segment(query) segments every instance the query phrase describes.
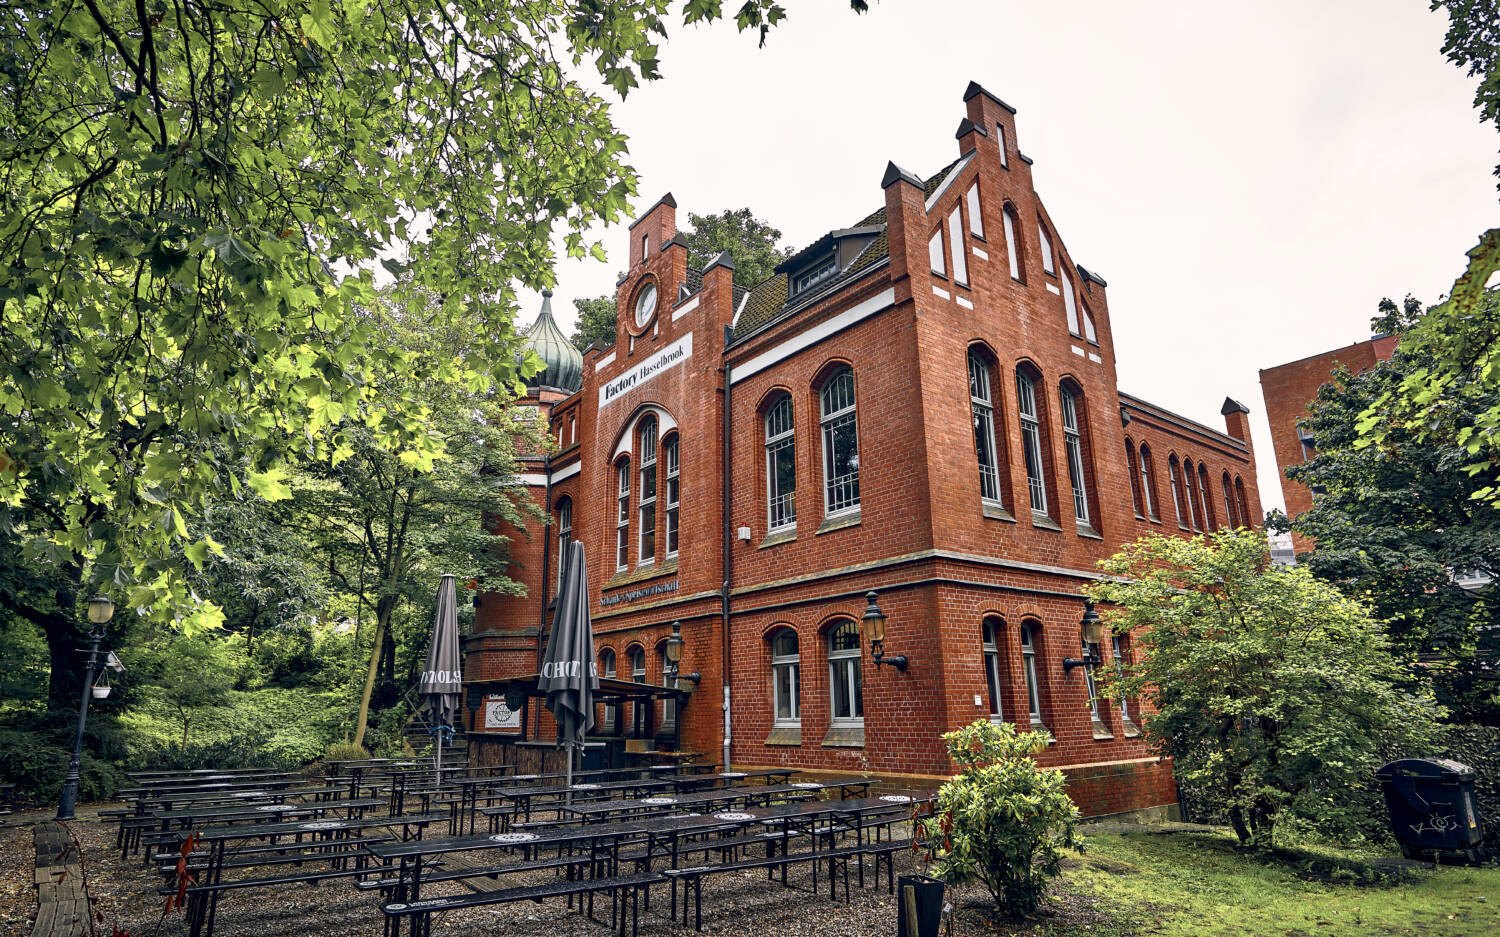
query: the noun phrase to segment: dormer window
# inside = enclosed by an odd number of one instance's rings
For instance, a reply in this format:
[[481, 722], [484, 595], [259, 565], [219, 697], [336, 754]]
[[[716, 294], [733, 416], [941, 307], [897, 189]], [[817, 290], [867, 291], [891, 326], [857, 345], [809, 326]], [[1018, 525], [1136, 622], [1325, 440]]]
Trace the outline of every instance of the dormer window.
[[838, 271], [837, 258], [830, 254], [828, 257], [795, 276], [792, 281], [792, 295], [798, 295], [820, 283], [832, 278]]

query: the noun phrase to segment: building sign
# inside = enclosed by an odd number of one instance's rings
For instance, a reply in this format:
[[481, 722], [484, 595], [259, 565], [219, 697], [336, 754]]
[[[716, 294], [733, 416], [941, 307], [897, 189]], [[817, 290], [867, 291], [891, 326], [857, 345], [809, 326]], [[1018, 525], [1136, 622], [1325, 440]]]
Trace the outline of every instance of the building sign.
[[604, 383], [600, 390], [599, 410], [626, 393], [643, 386], [663, 372], [688, 360], [692, 354], [692, 333], [690, 332], [680, 339], [619, 376]]
[[484, 729], [521, 730], [521, 711], [509, 709], [502, 696], [491, 696], [486, 699], [484, 707]]
[[611, 595], [602, 596], [599, 603], [603, 606], [610, 606], [643, 598], [678, 591], [678, 581], [674, 580], [655, 584], [641, 588]]

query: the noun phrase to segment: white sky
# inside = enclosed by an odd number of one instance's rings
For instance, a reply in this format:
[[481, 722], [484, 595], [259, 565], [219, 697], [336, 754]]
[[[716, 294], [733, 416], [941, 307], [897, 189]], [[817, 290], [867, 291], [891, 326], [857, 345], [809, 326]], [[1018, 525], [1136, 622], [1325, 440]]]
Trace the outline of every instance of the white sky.
[[[842, 0], [783, 0], [790, 14], [762, 48], [728, 24], [676, 31], [661, 53], [663, 79], [636, 90], [613, 110], [641, 179], [637, 210], [673, 191], [680, 217], [748, 206], [798, 248], [884, 204], [879, 182], [888, 159], [925, 177], [955, 158], [963, 91], [971, 78], [1017, 109], [1019, 148], [1034, 160], [1035, 184], [1074, 259], [1108, 279], [1120, 388], [1217, 428], [1226, 394], [1250, 407], [1264, 507], [1282, 506], [1257, 371], [1366, 338], [1379, 299], [1413, 294], [1430, 303], [1453, 283], [1478, 235], [1496, 219], [1495, 166], [1500, 137], [1470, 106], [1477, 83], [1439, 54], [1448, 19], [1421, 0], [1279, 0], [1246, 4], [1088, 0], [1045, 4], [995, 0], [885, 0], [857, 18]], [[560, 262], [553, 308], [565, 332], [575, 327], [572, 299], [612, 293], [627, 247], [624, 222], [604, 233], [611, 260]], [[524, 293], [521, 320], [529, 324], [540, 297]]]

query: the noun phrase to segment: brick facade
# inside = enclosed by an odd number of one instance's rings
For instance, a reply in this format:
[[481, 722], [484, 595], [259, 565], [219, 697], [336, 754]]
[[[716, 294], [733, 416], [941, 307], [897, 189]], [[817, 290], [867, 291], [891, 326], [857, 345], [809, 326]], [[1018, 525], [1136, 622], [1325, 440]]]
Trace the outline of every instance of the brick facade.
[[[1287, 478], [1285, 474], [1288, 468], [1306, 461], [1313, 450], [1313, 440], [1304, 438], [1296, 423], [1305, 416], [1320, 387], [1329, 381], [1334, 370], [1342, 366], [1357, 374], [1394, 355], [1397, 340], [1395, 335], [1381, 335], [1371, 339], [1260, 371], [1260, 380], [1287, 517], [1294, 518], [1312, 507], [1312, 493], [1304, 486]], [[1314, 543], [1295, 531], [1292, 538], [1295, 551], [1299, 553], [1310, 551]]]
[[[556, 522], [563, 503], [588, 556], [596, 650], [616, 654], [618, 676], [629, 680], [629, 649], [645, 650], [647, 682], [662, 682], [659, 648], [676, 620], [686, 641], [681, 671], [702, 677], [681, 715], [681, 746], [741, 765], [791, 765], [818, 771], [866, 771], [917, 785], [952, 774], [939, 735], [992, 712], [986, 657], [994, 659], [1001, 717], [1030, 723], [1029, 657], [1034, 669], [1038, 719], [1057, 740], [1038, 760], [1065, 769], [1084, 813], [1098, 815], [1175, 802], [1170, 770], [1154, 758], [1117, 700], [1090, 709], [1086, 667], [1064, 670], [1063, 659], [1082, 655], [1080, 586], [1096, 576], [1095, 563], [1148, 530], [1179, 532], [1256, 522], [1261, 514], [1245, 408], [1226, 400], [1222, 432], [1118, 391], [1106, 281], [1076, 264], [1032, 186], [1030, 161], [1019, 150], [1014, 110], [973, 84], [965, 96], [956, 162], [925, 180], [891, 165], [868, 218], [817, 241], [749, 292], [734, 286], [729, 259], [692, 257], [680, 237], [671, 195], [647, 209], [630, 229], [629, 269], [618, 287], [619, 326], [615, 344], [584, 354], [582, 388], [564, 397], [539, 396], [559, 449], [528, 464], [528, 479]], [[469, 657], [470, 680], [536, 672], [537, 627], [555, 582], [555, 531], [512, 539], [512, 575], [527, 587], [527, 599], [483, 598]], [[907, 656], [907, 670], [874, 666], [867, 640], [857, 641], [860, 712], [835, 720], [835, 673], [851, 673], [829, 639], [842, 623], [861, 620], [871, 590], [887, 618], [886, 654]], [[771, 527], [767, 414], [789, 401], [794, 466], [777, 473], [782, 488], [795, 487], [795, 523]], [[800, 721], [776, 721], [772, 641], [789, 631], [797, 636]], [[641, 556], [643, 426], [657, 427], [655, 550]], [[679, 550], [668, 555], [666, 453], [673, 438], [680, 458]], [[1174, 512], [1167, 466], [1192, 467], [1198, 514]], [[992, 409], [994, 471], [982, 481], [974, 393]], [[629, 464], [628, 555], [622, 568], [617, 550], [620, 465]], [[1034, 419], [1022, 417], [1018, 373], [1025, 375], [1036, 401]], [[656, 308], [637, 318], [638, 301], [648, 287], [656, 288]], [[1033, 483], [1026, 456], [1029, 438], [1039, 470]], [[824, 389], [836, 413], [825, 422]], [[1076, 419], [1065, 426], [1066, 394]]]

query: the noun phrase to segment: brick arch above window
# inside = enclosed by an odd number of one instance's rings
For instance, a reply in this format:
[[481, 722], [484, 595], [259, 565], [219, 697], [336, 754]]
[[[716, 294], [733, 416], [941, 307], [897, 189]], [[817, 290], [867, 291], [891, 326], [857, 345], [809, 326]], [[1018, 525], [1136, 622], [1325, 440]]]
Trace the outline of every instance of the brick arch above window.
[[670, 431], [678, 429], [678, 423], [669, 410], [659, 404], [653, 403], [646, 403], [637, 408], [628, 419], [621, 423], [617, 433], [612, 458], [616, 458], [633, 450], [636, 443], [637, 431], [642, 420], [649, 416], [654, 416], [658, 425], [658, 439], [664, 436]]

